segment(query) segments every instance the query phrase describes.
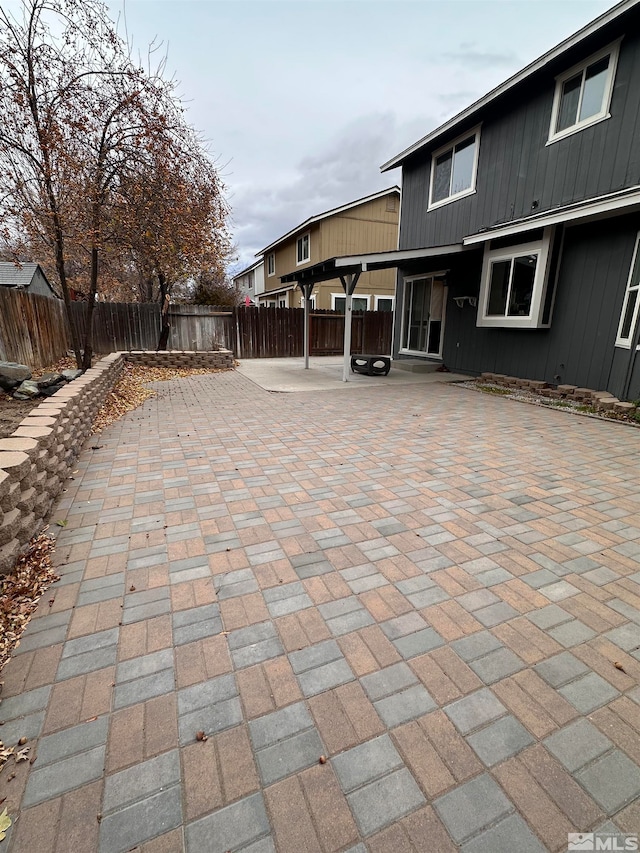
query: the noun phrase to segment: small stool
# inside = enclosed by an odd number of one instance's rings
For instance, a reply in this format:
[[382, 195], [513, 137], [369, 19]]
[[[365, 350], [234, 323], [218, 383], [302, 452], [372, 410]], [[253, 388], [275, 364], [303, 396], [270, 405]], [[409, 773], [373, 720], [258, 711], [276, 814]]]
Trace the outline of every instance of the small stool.
[[368, 375], [388, 375], [391, 365], [391, 358], [387, 356], [365, 354], [361, 355], [351, 355], [351, 371]]

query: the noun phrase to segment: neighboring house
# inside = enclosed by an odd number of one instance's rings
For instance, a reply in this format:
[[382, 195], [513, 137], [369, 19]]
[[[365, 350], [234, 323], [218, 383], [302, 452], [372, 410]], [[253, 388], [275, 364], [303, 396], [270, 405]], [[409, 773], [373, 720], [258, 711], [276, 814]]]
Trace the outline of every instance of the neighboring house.
[[0, 262], [0, 287], [4, 287], [24, 291], [28, 293], [57, 298], [41, 266], [36, 263], [24, 263], [19, 267], [12, 262]]
[[[259, 297], [259, 304], [280, 307], [298, 307], [302, 305], [302, 293], [294, 283], [281, 284], [280, 276], [298, 272], [305, 268], [341, 254], [384, 251], [397, 248], [400, 190], [395, 186], [311, 217], [273, 242], [260, 252], [265, 264], [265, 290]], [[362, 274], [353, 310], [392, 310], [395, 290], [395, 270], [383, 270]], [[345, 296], [339, 279], [335, 278], [318, 285], [312, 298], [312, 306], [318, 309], [344, 310]]]
[[236, 288], [241, 294], [243, 298], [248, 296], [251, 301], [257, 304], [257, 297], [264, 292], [264, 261], [260, 259], [234, 276], [232, 280]]
[[474, 373], [487, 371], [611, 391], [616, 396], [628, 399], [640, 398], [639, 318], [640, 300], [640, 6], [638, 0], [626, 0], [604, 14], [381, 167], [382, 172], [402, 166], [402, 207], [399, 250], [432, 249], [436, 256], [399, 263], [398, 298], [394, 332], [394, 356], [442, 360], [450, 370]]

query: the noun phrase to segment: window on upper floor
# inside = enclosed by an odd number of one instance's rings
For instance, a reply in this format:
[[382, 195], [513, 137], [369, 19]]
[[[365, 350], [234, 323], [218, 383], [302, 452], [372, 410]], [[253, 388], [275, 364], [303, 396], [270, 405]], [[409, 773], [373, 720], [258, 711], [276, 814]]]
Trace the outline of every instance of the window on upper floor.
[[275, 275], [275, 253], [270, 253], [267, 257], [267, 273], [269, 277]]
[[497, 249], [486, 246], [483, 267], [477, 319], [477, 326], [493, 327], [538, 328], [549, 323], [543, 319], [548, 278], [549, 256], [552, 229], [547, 228], [539, 241]]
[[628, 349], [631, 348], [640, 310], [640, 233], [637, 238], [620, 319], [616, 342], [616, 346]]
[[470, 133], [466, 134], [433, 154], [432, 161], [429, 198], [429, 209], [433, 208], [447, 203], [475, 192], [476, 176], [480, 134], [478, 128]]
[[584, 62], [571, 68], [557, 78], [549, 134], [549, 142], [563, 138], [609, 117], [609, 112], [620, 42], [618, 41], [593, 55]]
[[297, 265], [301, 264], [310, 260], [310, 235], [308, 232], [297, 239]]

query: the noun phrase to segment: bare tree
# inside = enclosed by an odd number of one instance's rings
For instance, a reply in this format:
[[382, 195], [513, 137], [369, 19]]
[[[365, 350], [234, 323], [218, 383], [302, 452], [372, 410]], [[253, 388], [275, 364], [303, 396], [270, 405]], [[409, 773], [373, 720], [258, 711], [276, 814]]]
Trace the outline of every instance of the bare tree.
[[[224, 223], [227, 212], [217, 171], [193, 130], [185, 123], [173, 82], [162, 79], [163, 63], [153, 73], [134, 63], [99, 0], [22, 0], [22, 17], [15, 17], [0, 7], [0, 212], [4, 217], [4, 237], [18, 254], [23, 243], [38, 245], [51, 260], [65, 302], [77, 364], [85, 369], [91, 365], [93, 312], [100, 285], [101, 268], [110, 271], [105, 283], [113, 283], [117, 268], [157, 286], [157, 299], [164, 303], [173, 283], [223, 257], [229, 243]], [[83, 291], [86, 301], [85, 332], [81, 341], [72, 320], [70, 269], [75, 289]]]

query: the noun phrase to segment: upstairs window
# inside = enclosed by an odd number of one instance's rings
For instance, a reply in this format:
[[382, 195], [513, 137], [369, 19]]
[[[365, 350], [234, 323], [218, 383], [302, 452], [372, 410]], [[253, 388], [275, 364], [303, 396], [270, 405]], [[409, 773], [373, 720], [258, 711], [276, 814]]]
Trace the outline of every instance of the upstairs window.
[[628, 349], [631, 348], [640, 310], [640, 235], [639, 233], [636, 243], [620, 319], [616, 342], [616, 346]]
[[301, 264], [310, 260], [310, 236], [308, 232], [297, 240], [297, 265]]
[[448, 146], [435, 152], [432, 158], [431, 179], [429, 202], [429, 208], [436, 207], [475, 192], [476, 175], [479, 143], [479, 128], [471, 133], [460, 138]]
[[275, 275], [275, 253], [270, 253], [267, 258], [267, 273], [269, 277]]
[[557, 78], [549, 136], [549, 142], [562, 138], [602, 120], [610, 117], [609, 110], [619, 49], [619, 41], [590, 57], [586, 62], [572, 68]]

